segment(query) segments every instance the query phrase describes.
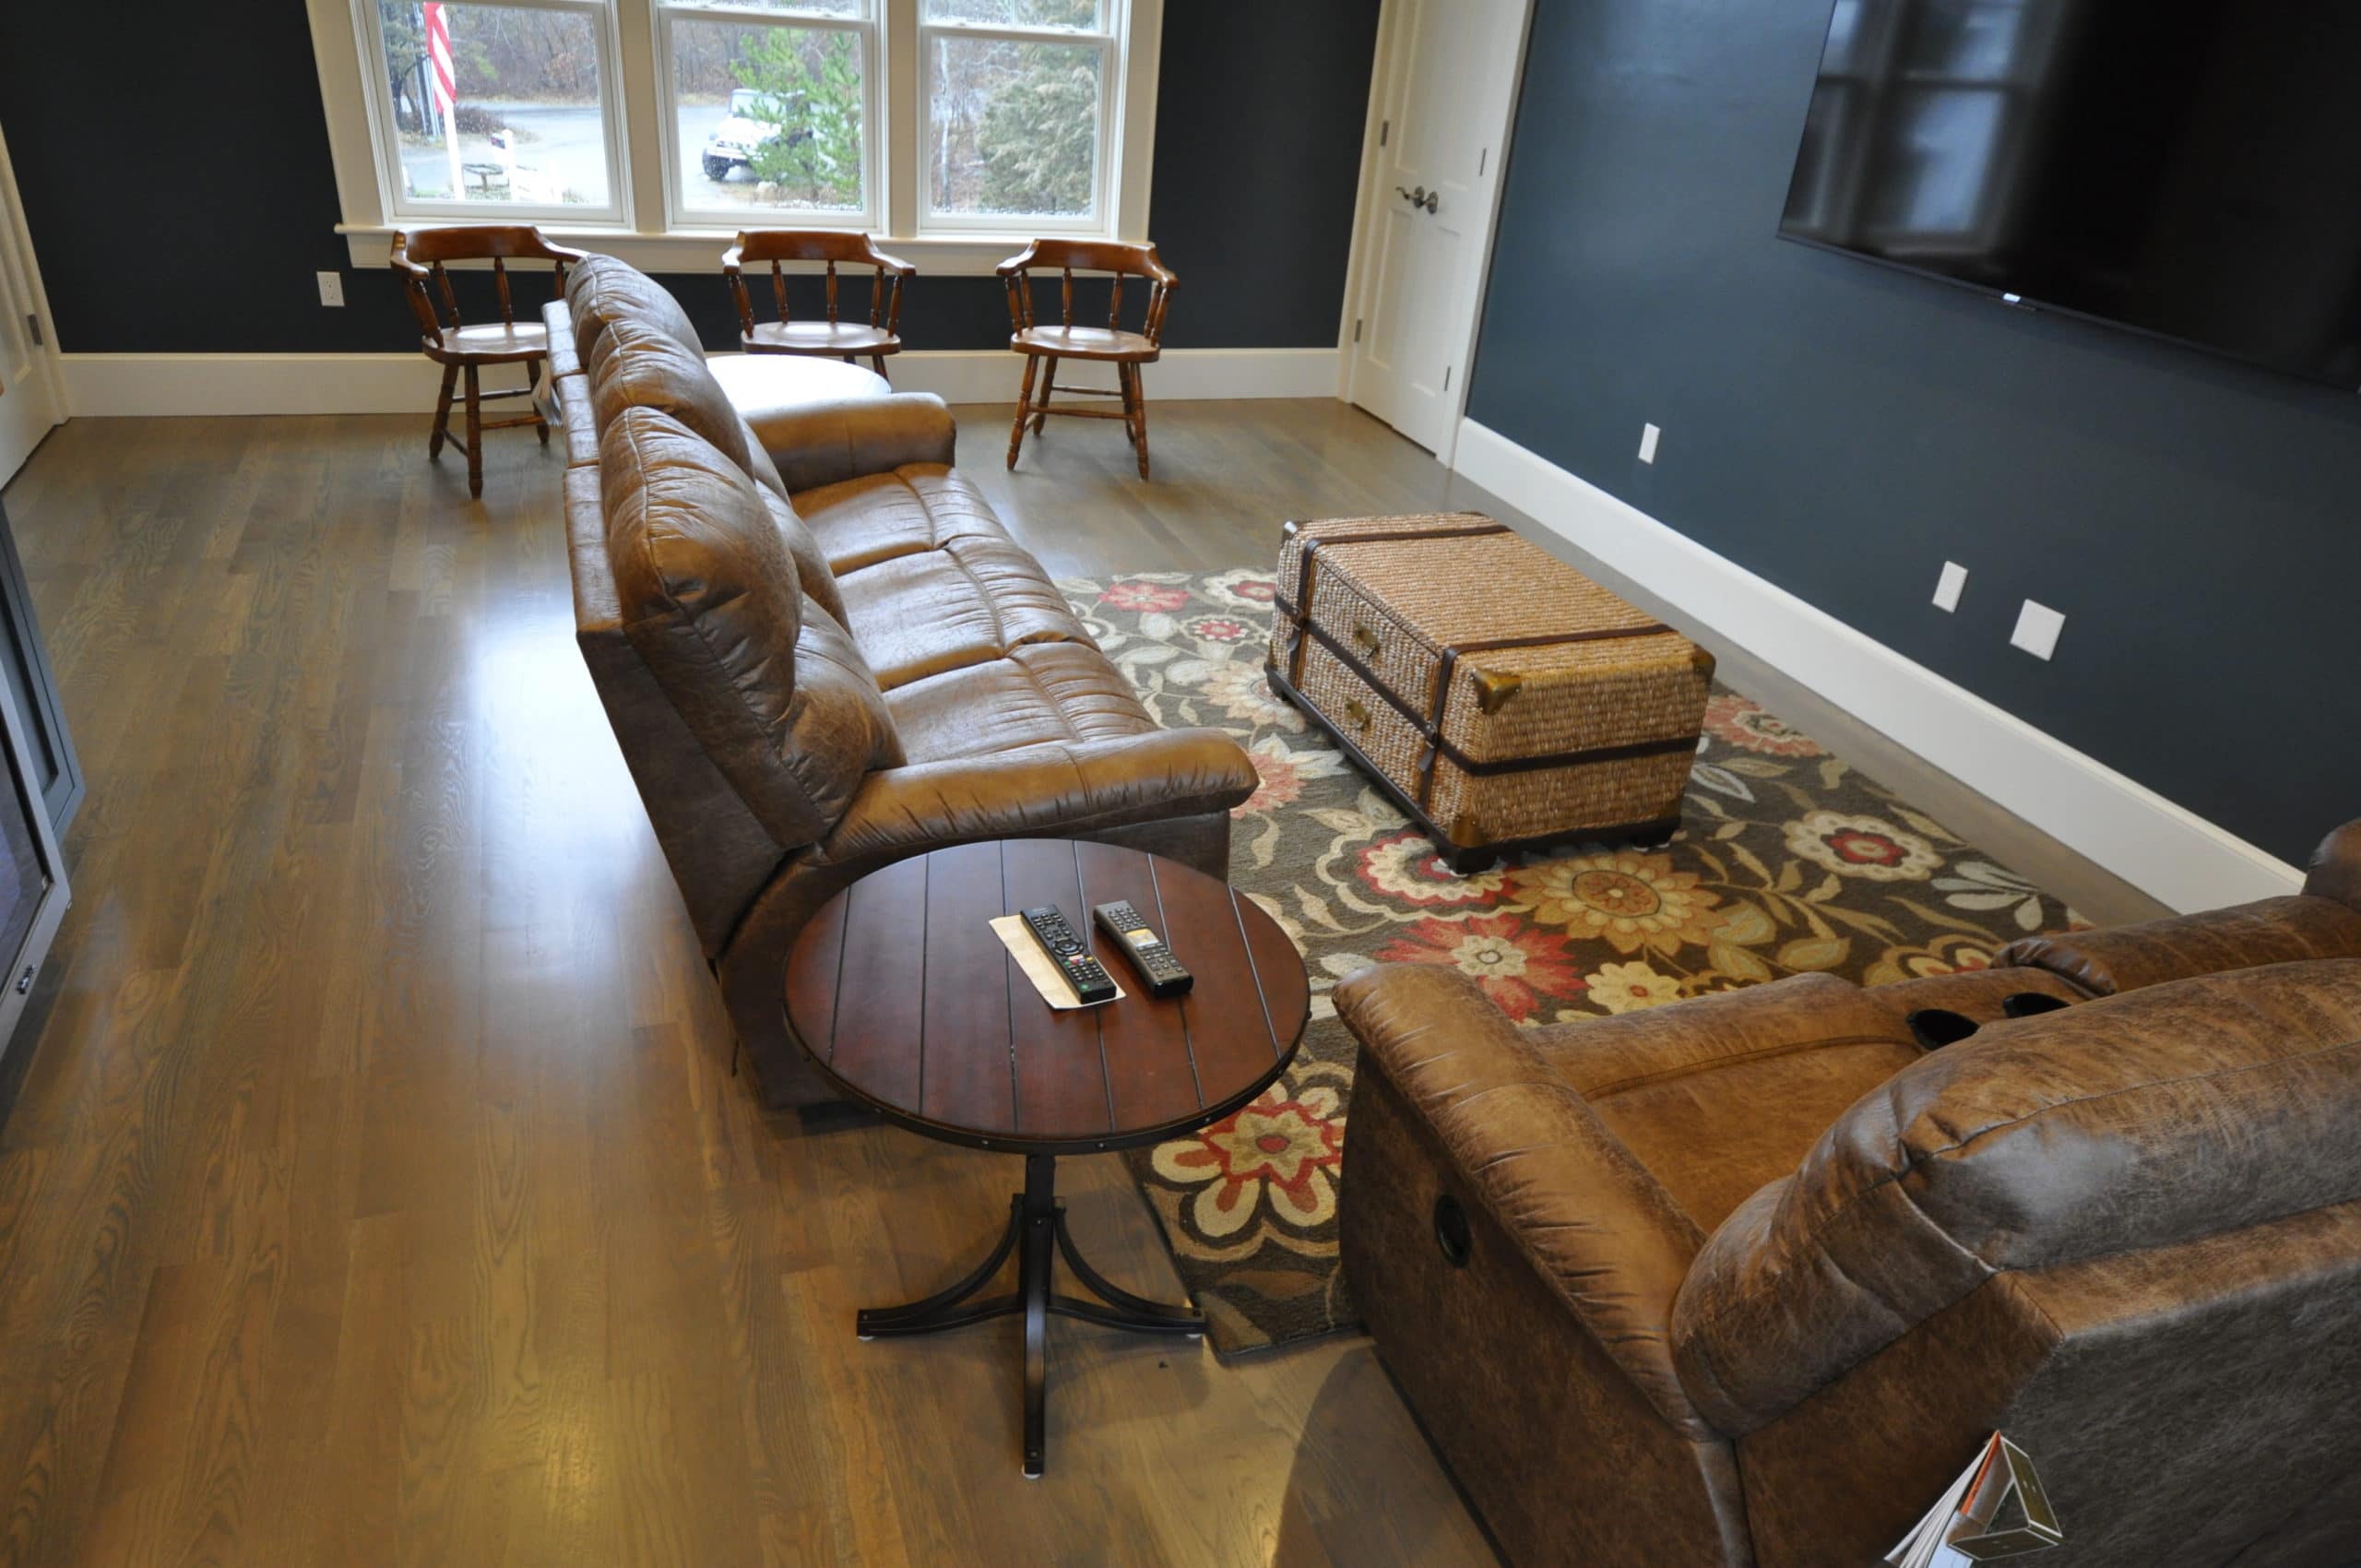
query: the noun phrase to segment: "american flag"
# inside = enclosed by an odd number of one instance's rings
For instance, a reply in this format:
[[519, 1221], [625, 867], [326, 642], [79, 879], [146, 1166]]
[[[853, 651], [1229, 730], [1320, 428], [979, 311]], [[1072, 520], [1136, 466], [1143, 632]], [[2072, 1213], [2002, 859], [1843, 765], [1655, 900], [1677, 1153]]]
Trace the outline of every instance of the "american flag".
[[445, 116], [452, 114], [456, 105], [454, 69], [446, 6], [437, 2], [423, 5], [426, 46], [433, 75], [433, 96], [438, 113]]

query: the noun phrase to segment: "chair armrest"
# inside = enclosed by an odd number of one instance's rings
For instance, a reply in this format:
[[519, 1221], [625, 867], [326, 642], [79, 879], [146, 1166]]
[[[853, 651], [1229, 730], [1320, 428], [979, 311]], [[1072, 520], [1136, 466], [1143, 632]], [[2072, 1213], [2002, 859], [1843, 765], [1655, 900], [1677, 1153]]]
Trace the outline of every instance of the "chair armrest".
[[[1406, 964], [1366, 968], [1341, 982], [1334, 992], [1337, 1011], [1364, 1048], [1363, 1065], [1378, 1070], [1435, 1132], [1457, 1170], [1543, 1280], [1563, 1300], [1576, 1319], [1667, 1422], [1694, 1440], [1715, 1436], [1682, 1390], [1670, 1355], [1669, 1330], [1672, 1308], [1703, 1238], [1693, 1222], [1577, 1092], [1467, 977], [1440, 967]], [[1343, 1188], [1350, 1203], [1349, 1154]]]
[[1090, 742], [1030, 746], [994, 755], [919, 764], [871, 773], [816, 853], [825, 864], [898, 856], [953, 843], [999, 837], [1045, 835], [1221, 812], [1243, 802], [1257, 786], [1257, 774], [1244, 752], [1221, 731], [1167, 730]]
[[956, 425], [941, 398], [930, 393], [903, 393], [879, 398], [861, 398], [808, 403], [783, 410], [759, 410], [747, 421], [756, 439], [775, 463], [789, 494], [873, 474], [889, 473], [905, 464], [951, 464], [955, 461]]
[[2050, 934], [2020, 940], [2002, 951], [1999, 966], [2045, 969], [2095, 995], [2113, 995], [2183, 979], [2267, 965], [2361, 956], [2361, 909], [2324, 897], [2301, 895], [2106, 930]]
[[2333, 900], [2361, 911], [2361, 820], [2340, 826], [2327, 837], [2313, 855], [2304, 890], [2308, 896]]

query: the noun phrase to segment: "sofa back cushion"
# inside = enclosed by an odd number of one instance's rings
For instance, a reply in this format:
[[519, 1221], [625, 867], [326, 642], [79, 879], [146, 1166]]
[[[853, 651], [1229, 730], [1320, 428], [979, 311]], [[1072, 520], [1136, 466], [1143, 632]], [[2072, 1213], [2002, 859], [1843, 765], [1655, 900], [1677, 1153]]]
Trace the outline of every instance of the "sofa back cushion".
[[665, 412], [636, 407], [622, 410], [600, 435], [601, 493], [619, 613], [625, 634], [699, 743], [779, 844], [791, 848], [818, 841], [833, 827], [869, 770], [900, 764], [900, 745], [878, 684], [847, 631], [802, 593], [791, 555], [757, 485], [723, 453]]
[[587, 368], [597, 339], [616, 320], [632, 319], [663, 332], [686, 349], [701, 351], [701, 338], [674, 296], [663, 286], [628, 264], [611, 256], [593, 255], [569, 269], [565, 294], [579, 361]]
[[1676, 1359], [1691, 1397], [1722, 1430], [1737, 1435], [1772, 1420], [2003, 1272], [2051, 1269], [2108, 1255], [2168, 1247], [2361, 1198], [2361, 959], [2333, 958], [2205, 976], [1996, 1026], [1922, 1059], [1857, 1102], [1821, 1138], [1794, 1174], [1756, 1193], [1709, 1238], [1681, 1291], [1672, 1322]]
[[662, 329], [633, 317], [618, 318], [598, 338], [587, 367], [595, 426], [602, 432], [625, 408], [649, 408], [668, 414], [732, 459], [763, 487], [765, 503], [792, 557], [802, 588], [842, 624], [846, 618], [840, 590], [815, 540], [794, 511], [774, 461], [713, 376], [701, 351], [682, 346]]
[[682, 344], [660, 326], [628, 315], [611, 323], [599, 336], [586, 360], [596, 426], [602, 432], [627, 407], [651, 408], [668, 413], [727, 456], [758, 482], [784, 497], [788, 493], [774, 463], [711, 373], [701, 350]]

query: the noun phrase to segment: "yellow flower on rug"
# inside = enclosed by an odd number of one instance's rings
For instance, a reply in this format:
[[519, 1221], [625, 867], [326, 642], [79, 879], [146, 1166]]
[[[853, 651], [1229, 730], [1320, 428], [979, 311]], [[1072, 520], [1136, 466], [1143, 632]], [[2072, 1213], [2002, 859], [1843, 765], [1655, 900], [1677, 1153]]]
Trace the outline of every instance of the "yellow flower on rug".
[[1528, 910], [1538, 923], [1568, 927], [1568, 940], [1602, 939], [1626, 956], [1648, 948], [1670, 956], [1685, 946], [1708, 944], [1725, 919], [1720, 895], [1702, 888], [1697, 873], [1675, 870], [1671, 856], [1630, 850], [1601, 850], [1521, 867], [1511, 873], [1513, 891], [1506, 907]]
[[1679, 980], [1659, 974], [1644, 962], [1603, 965], [1599, 971], [1587, 977], [1588, 999], [1615, 1016], [1679, 1001], [1683, 990]]

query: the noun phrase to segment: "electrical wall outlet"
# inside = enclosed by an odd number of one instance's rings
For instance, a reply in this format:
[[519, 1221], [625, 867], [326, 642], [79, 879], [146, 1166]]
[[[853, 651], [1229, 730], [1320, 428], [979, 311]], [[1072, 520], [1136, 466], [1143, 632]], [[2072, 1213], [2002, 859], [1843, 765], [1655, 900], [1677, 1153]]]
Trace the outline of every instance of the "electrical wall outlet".
[[1661, 432], [1658, 426], [1653, 423], [1645, 423], [1638, 454], [1640, 462], [1652, 465], [1655, 462]]
[[325, 307], [342, 307], [345, 303], [342, 287], [341, 273], [335, 271], [321, 271], [315, 274], [321, 304]]
[[1932, 601], [1937, 607], [1948, 612], [1956, 612], [1968, 576], [1967, 570], [1957, 564], [1946, 561], [1942, 568]]
[[2052, 659], [2066, 620], [2062, 613], [2027, 599], [2023, 602], [2011, 641], [2013, 646], [2044, 660]]

